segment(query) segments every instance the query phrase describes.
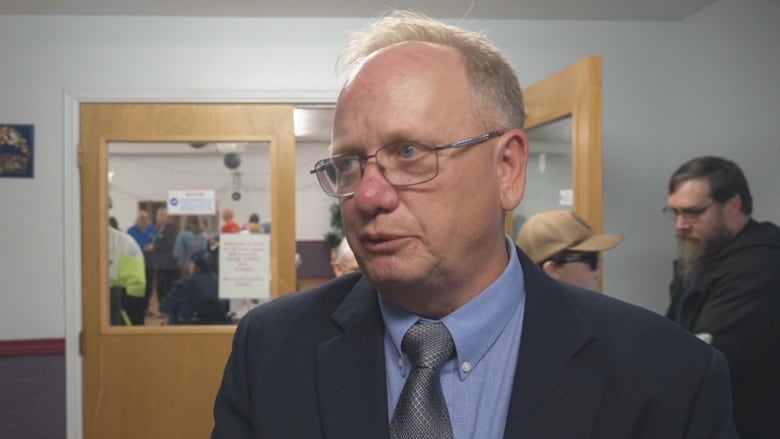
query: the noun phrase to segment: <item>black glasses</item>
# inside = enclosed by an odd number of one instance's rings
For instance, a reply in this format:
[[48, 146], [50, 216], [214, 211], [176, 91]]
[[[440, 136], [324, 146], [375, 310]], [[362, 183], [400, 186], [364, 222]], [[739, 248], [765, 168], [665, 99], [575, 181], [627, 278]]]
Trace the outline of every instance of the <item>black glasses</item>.
[[690, 224], [695, 223], [700, 217], [703, 214], [714, 204], [714, 201], [704, 206], [678, 209], [667, 206], [662, 209], [662, 212], [675, 222], [678, 216], [682, 216], [685, 221]]
[[574, 262], [585, 262], [593, 272], [598, 269], [599, 261], [599, 252], [585, 252], [565, 251], [549, 259], [559, 265]]
[[375, 154], [367, 156], [363, 156], [355, 154], [333, 156], [318, 161], [310, 173], [316, 174], [323, 191], [329, 196], [341, 198], [350, 196], [354, 194], [362, 178], [367, 162], [370, 158], [375, 158], [377, 166], [386, 180], [394, 187], [405, 187], [424, 183], [433, 180], [439, 173], [438, 151], [446, 149], [459, 148], [464, 148], [480, 144], [504, 134], [504, 131], [493, 131], [484, 134], [447, 144], [436, 146], [430, 146], [409, 142], [400, 143], [383, 147], [377, 150]]

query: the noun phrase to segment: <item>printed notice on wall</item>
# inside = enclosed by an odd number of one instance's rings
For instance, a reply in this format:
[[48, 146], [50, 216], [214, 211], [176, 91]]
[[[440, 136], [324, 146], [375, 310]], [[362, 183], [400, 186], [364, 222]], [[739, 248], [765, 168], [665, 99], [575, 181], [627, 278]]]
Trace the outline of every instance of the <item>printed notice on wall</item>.
[[559, 193], [559, 204], [562, 206], [572, 206], [573, 204], [573, 198], [574, 194], [572, 189], [562, 189]]
[[266, 299], [270, 298], [270, 235], [264, 234], [250, 234], [238, 233], [230, 234], [222, 233], [219, 239], [219, 297], [224, 298], [231, 298]]
[[215, 191], [211, 190], [172, 190], [168, 194], [167, 210], [169, 215], [214, 215], [216, 211], [215, 196]]

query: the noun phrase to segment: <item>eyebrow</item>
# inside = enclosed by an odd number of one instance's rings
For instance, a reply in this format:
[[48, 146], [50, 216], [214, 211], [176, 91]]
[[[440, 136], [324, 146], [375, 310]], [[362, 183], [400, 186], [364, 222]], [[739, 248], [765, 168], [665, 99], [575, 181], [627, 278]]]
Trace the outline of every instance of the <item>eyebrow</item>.
[[[409, 135], [408, 130], [396, 130], [383, 137], [376, 150], [389, 146], [408, 142], [420, 145], [431, 146], [436, 146], [439, 144], [428, 140], [423, 140], [416, 136]], [[366, 147], [358, 144], [346, 144], [338, 146], [331, 143], [329, 147], [329, 152], [332, 156], [343, 155], [356, 155], [360, 156], [371, 155], [366, 152]]]

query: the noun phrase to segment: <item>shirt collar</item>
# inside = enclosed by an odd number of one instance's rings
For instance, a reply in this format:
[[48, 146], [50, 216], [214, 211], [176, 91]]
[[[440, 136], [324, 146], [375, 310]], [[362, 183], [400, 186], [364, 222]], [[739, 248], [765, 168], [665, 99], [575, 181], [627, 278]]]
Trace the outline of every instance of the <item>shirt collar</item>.
[[[459, 365], [469, 362], [473, 370], [498, 338], [518, 308], [524, 301], [525, 293], [523, 272], [512, 240], [507, 235], [506, 242], [509, 262], [501, 275], [487, 288], [468, 302], [441, 320], [451, 333], [456, 348]], [[401, 342], [405, 334], [412, 325], [422, 318], [385, 299], [380, 294], [379, 302], [386, 329], [399, 356], [401, 356]], [[469, 374], [458, 367], [461, 379], [465, 379]]]

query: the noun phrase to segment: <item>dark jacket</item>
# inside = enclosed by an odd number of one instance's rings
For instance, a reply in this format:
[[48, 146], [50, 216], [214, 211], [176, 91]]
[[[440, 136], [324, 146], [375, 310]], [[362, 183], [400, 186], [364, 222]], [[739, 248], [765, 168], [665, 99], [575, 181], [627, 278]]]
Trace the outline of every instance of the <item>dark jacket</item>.
[[[543, 439], [597, 438], [602, 439], [735, 439], [726, 364], [722, 355], [663, 317], [606, 296], [558, 283], [546, 275], [518, 250], [525, 277], [526, 299], [521, 343], [504, 438]], [[215, 424], [212, 439], [293, 439], [380, 439], [389, 437], [384, 348], [384, 326], [375, 289], [357, 272], [337, 278], [311, 291], [291, 294], [251, 310], [239, 323], [214, 410]]]
[[176, 226], [172, 223], [168, 222], [165, 226], [158, 231], [157, 236], [154, 242], [153, 263], [153, 268], [159, 270], [178, 270], [177, 260], [173, 255], [173, 249], [178, 231]]
[[[780, 417], [776, 411], [780, 406], [780, 228], [769, 222], [759, 223], [751, 219], [744, 229], [729, 243], [713, 256], [703, 261], [692, 290], [682, 303], [680, 324], [696, 335], [708, 334], [712, 337], [711, 344], [724, 353], [729, 363], [731, 375], [735, 423], [742, 439], [767, 438], [780, 438]], [[680, 278], [675, 278], [671, 287], [671, 305], [666, 317], [673, 318], [673, 311], [682, 294], [683, 286]]]
[[201, 270], [189, 276], [180, 279], [175, 282], [160, 306], [160, 312], [169, 316], [170, 324], [223, 324], [228, 322], [227, 315], [228, 308], [226, 300], [220, 300], [218, 296], [218, 288], [219, 284], [218, 277], [212, 272]]

